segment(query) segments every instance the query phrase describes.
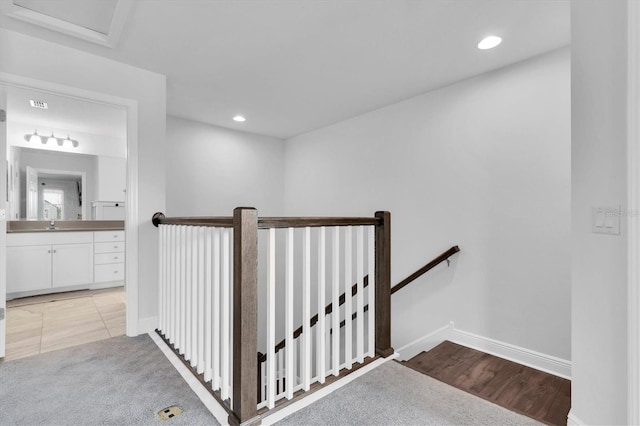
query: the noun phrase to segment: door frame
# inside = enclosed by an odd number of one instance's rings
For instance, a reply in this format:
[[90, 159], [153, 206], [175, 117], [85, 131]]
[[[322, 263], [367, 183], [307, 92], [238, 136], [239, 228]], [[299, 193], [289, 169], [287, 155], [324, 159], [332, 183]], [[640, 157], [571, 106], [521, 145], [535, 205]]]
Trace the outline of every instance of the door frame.
[[[14, 87], [66, 96], [80, 100], [101, 103], [113, 106], [124, 108], [127, 116], [127, 168], [125, 214], [125, 282], [126, 304], [126, 336], [137, 336], [139, 332], [139, 315], [138, 310], [139, 294], [138, 271], [138, 236], [139, 226], [138, 191], [138, 102], [134, 100], [115, 96], [107, 94], [30, 78], [0, 71], [0, 83], [8, 88]], [[6, 239], [3, 234], [0, 238], [0, 256], [4, 251]], [[0, 161], [6, 161], [6, 152], [2, 152], [0, 156]], [[0, 195], [6, 197], [6, 188], [0, 188]], [[0, 280], [6, 281], [5, 273], [0, 273]]]
[[627, 424], [640, 424], [640, 245], [640, 55], [638, 51], [640, 47], [640, 4], [635, 0], [627, 0], [628, 9], [627, 66], [627, 153], [628, 160], [627, 171], [628, 208], [627, 214], [628, 220], [627, 239], [628, 243], [627, 276], [628, 311], [627, 328], [627, 360], [628, 365], [627, 418]]

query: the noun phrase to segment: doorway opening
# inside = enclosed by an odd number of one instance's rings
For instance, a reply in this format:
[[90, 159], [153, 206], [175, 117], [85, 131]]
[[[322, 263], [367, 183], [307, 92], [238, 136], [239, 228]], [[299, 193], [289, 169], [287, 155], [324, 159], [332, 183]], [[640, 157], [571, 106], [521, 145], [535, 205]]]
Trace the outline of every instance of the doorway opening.
[[[5, 360], [11, 360], [127, 334], [127, 294], [130, 290], [126, 278], [127, 181], [128, 141], [128, 110], [125, 106], [29, 87], [9, 85], [7, 89], [6, 160], [8, 166], [6, 256], [6, 307]], [[49, 107], [45, 110], [31, 107], [32, 100], [45, 102]], [[106, 218], [103, 209], [96, 206], [117, 205]]]

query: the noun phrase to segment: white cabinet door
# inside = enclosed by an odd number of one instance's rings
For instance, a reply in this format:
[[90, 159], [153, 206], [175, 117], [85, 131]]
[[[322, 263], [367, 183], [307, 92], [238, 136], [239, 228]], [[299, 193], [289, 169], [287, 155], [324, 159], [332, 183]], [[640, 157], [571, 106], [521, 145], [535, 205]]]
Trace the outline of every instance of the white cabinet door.
[[37, 245], [35, 246], [7, 247], [7, 289], [7, 293], [19, 292], [44, 289], [51, 289], [51, 284], [52, 262], [51, 245]]
[[93, 283], [93, 244], [70, 244], [66, 245], [53, 245], [53, 276], [52, 283], [53, 287], [62, 287], [76, 285]]

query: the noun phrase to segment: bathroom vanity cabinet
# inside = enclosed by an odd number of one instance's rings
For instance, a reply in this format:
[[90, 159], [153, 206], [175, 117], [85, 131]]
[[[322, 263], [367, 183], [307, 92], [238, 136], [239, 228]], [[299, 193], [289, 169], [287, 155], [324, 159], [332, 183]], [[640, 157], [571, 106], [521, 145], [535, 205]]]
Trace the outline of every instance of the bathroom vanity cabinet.
[[100, 288], [120, 286], [124, 284], [124, 231], [66, 232], [53, 231], [43, 232], [11, 233], [7, 235], [7, 299], [24, 296], [90, 288]]

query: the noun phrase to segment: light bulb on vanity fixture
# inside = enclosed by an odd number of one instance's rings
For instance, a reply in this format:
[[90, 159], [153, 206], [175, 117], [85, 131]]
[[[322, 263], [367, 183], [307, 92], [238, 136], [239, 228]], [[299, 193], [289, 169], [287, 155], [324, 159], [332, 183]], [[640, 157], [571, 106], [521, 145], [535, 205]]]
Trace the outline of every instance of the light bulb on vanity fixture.
[[38, 135], [37, 131], [33, 131], [35, 132], [32, 134], [25, 134], [24, 137], [25, 141], [29, 142], [30, 143], [35, 143], [42, 140], [40, 135]]
[[58, 142], [57, 141], [57, 139], [55, 137], [53, 131], [51, 135], [45, 142], [43, 138], [42, 142], [43, 144], [54, 143]]

